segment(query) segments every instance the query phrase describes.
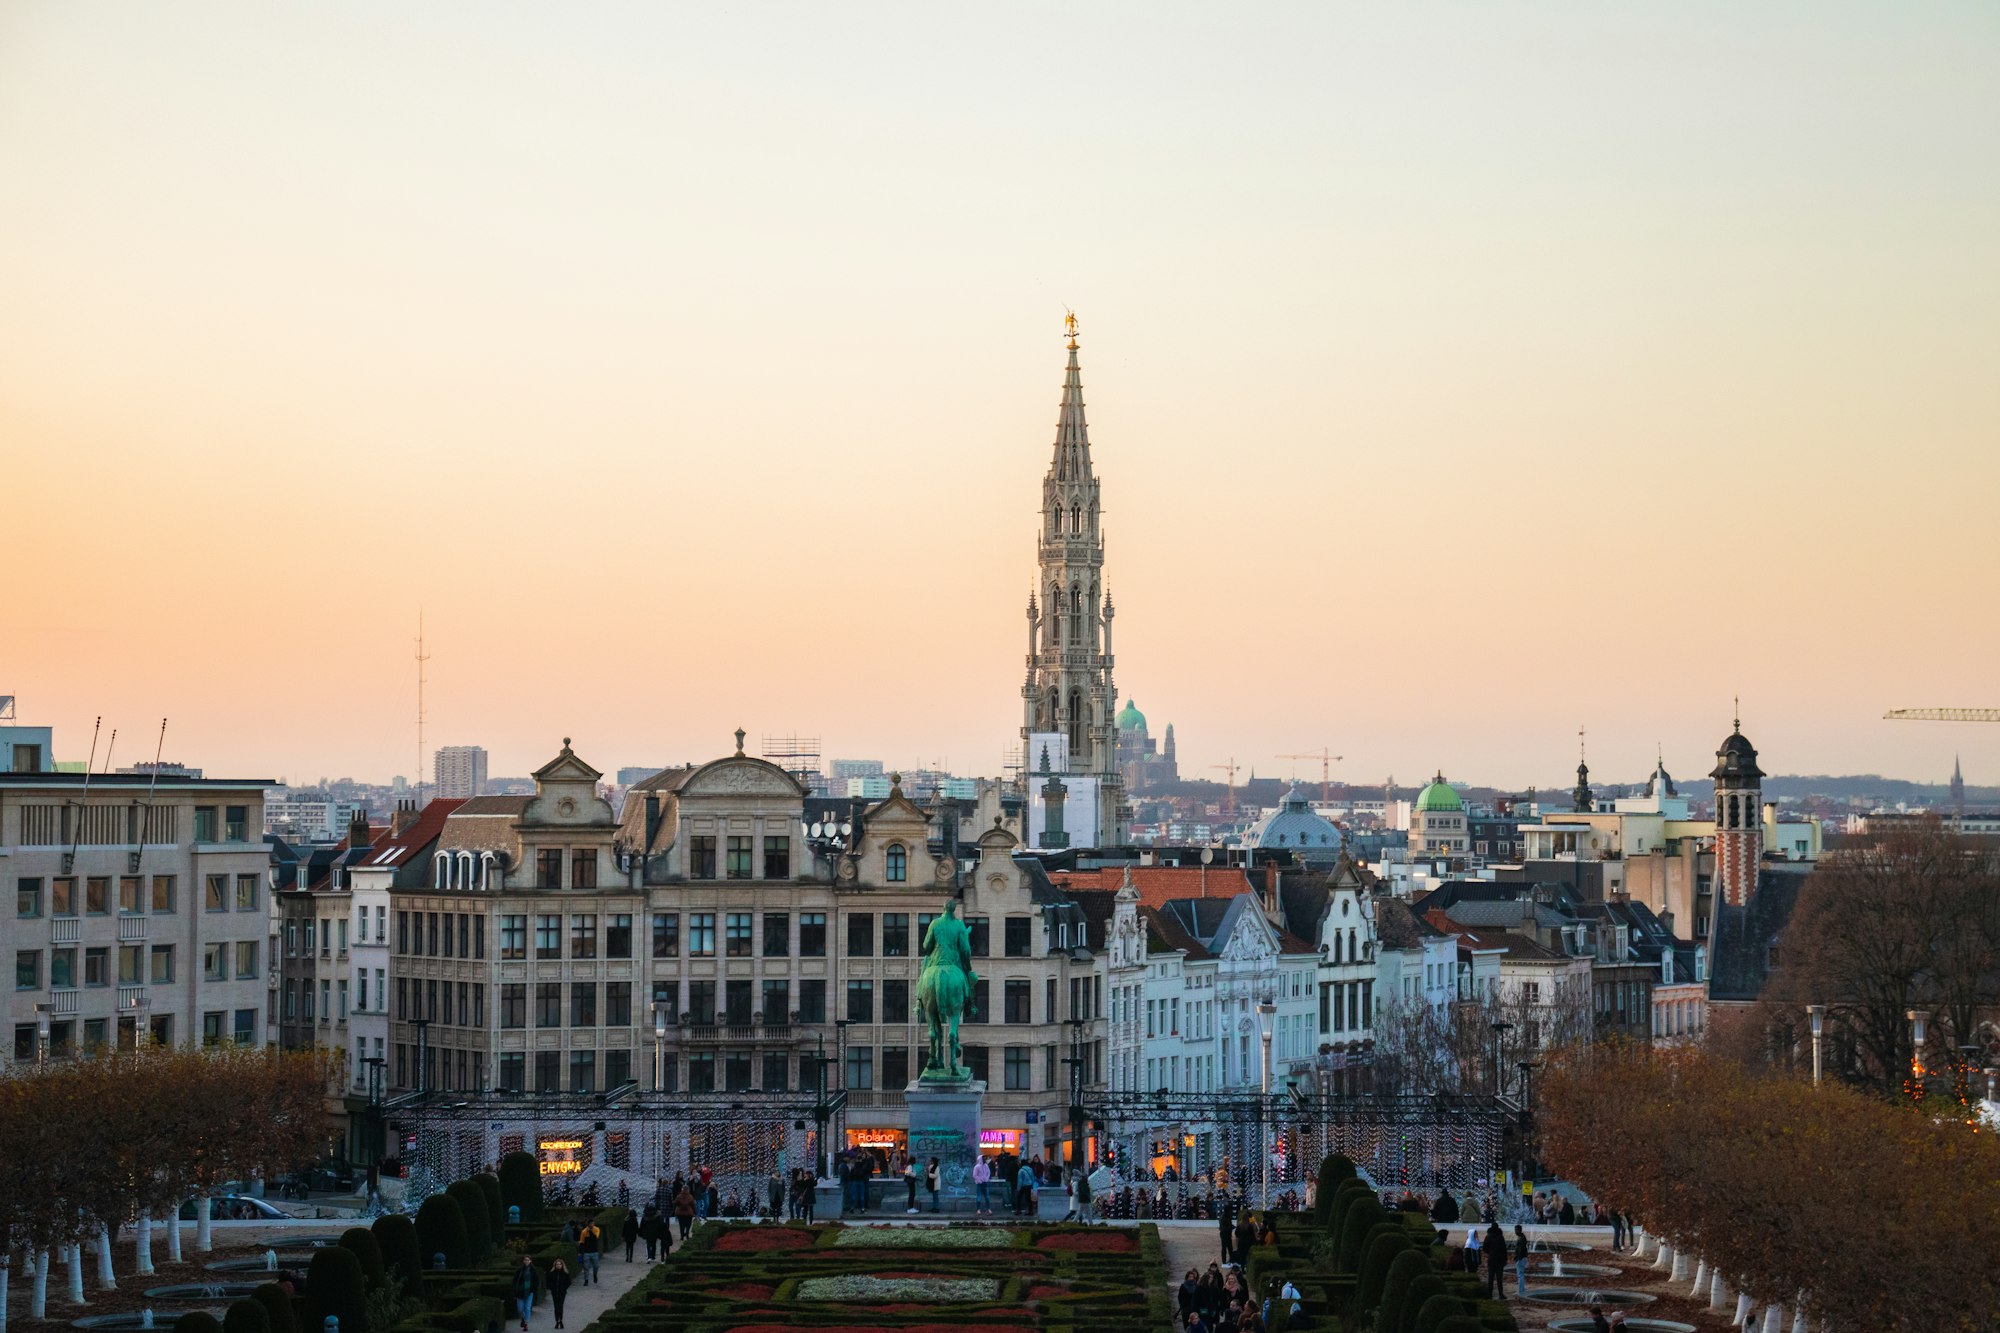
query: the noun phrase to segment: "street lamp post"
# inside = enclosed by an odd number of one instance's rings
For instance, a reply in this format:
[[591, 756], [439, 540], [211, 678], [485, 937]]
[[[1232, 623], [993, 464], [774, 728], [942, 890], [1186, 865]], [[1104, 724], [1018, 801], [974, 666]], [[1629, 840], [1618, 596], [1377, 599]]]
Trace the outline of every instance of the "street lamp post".
[[1923, 1058], [1926, 1024], [1926, 1016], [1919, 1010], [1912, 1009], [1905, 1012], [1911, 1027], [1912, 1051], [1911, 1061], [1912, 1095], [1914, 1100], [1921, 1101], [1923, 1096], [1925, 1072]]
[[1531, 1178], [1532, 1156], [1530, 1149], [1530, 1135], [1532, 1123], [1532, 1074], [1539, 1066], [1538, 1062], [1522, 1061], [1517, 1064], [1522, 1076], [1523, 1090], [1523, 1103], [1520, 1118], [1521, 1144], [1521, 1178], [1524, 1183]]
[[385, 1059], [379, 1057], [364, 1057], [362, 1063], [366, 1069], [368, 1104], [365, 1122], [368, 1139], [365, 1154], [367, 1169], [367, 1196], [372, 1203], [379, 1193], [381, 1145], [382, 1105]]
[[1812, 1047], [1812, 1078], [1814, 1087], [1819, 1088], [1822, 1079], [1823, 1028], [1826, 1006], [1814, 1004], [1806, 1006], [1806, 1012], [1809, 1018]]
[[[848, 1091], [845, 1086], [846, 1071], [845, 1066], [845, 1032], [853, 1020], [844, 1018], [835, 1020], [836, 1034], [836, 1049], [835, 1066], [838, 1071], [836, 1077], [838, 1090], [844, 1094]], [[841, 1130], [846, 1130], [846, 1123], [843, 1115]], [[845, 1100], [843, 1095], [843, 1109]]]
[[1503, 1060], [1504, 1040], [1505, 1034], [1514, 1024], [1505, 1020], [1494, 1020], [1491, 1025], [1494, 1036], [1494, 1084], [1493, 1093], [1496, 1098], [1504, 1094]]
[[52, 1028], [52, 1003], [42, 1002], [35, 1005], [37, 1040], [37, 1066], [45, 1066], [50, 1052]]
[[[424, 1131], [424, 1114], [428, 1091], [427, 1066], [427, 1030], [433, 1020], [420, 1017], [411, 1020], [411, 1026], [415, 1028], [418, 1038], [415, 1082], [417, 1095], [415, 1105], [417, 1152], [417, 1170], [424, 1170], [428, 1145]], [[427, 1189], [429, 1177], [427, 1172], [422, 1182], [414, 1182], [419, 1190]], [[410, 1171], [406, 1166], [404, 1179], [410, 1180]]]
[[1267, 1000], [1257, 1004], [1261, 1049], [1261, 1095], [1259, 1108], [1261, 1164], [1261, 1197], [1264, 1204], [1269, 1206], [1270, 1194], [1269, 1172], [1272, 1147], [1268, 1125], [1270, 1088], [1271, 1084], [1273, 1035], [1271, 1021], [1276, 1012], [1275, 1004]]
[[665, 1092], [665, 1043], [670, 1014], [670, 1003], [663, 999], [653, 1003], [654, 1019], [654, 1091]]
[[1070, 1092], [1068, 1115], [1070, 1141], [1068, 1153], [1070, 1170], [1088, 1170], [1084, 1127], [1082, 1030], [1087, 1020], [1075, 1015], [1066, 1020], [1071, 1030], [1071, 1054], [1062, 1062], [1070, 1067]]

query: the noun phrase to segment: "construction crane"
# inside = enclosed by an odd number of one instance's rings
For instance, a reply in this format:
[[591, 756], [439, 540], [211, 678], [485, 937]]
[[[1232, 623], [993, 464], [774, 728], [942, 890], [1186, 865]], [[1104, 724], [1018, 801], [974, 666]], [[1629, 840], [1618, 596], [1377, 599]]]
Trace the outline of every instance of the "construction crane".
[[1331, 754], [1330, 747], [1323, 747], [1322, 751], [1280, 755], [1275, 757], [1297, 760], [1318, 758], [1322, 763], [1322, 783], [1321, 804], [1327, 804], [1330, 799], [1330, 768], [1332, 762], [1341, 762], [1344, 756]]
[[1226, 771], [1227, 777], [1227, 790], [1226, 813], [1232, 820], [1236, 812], [1235, 777], [1241, 767], [1232, 757], [1228, 762], [1209, 765], [1210, 768]]
[[1885, 720], [2000, 723], [2000, 708], [1977, 708], [1945, 707], [1941, 708], [1914, 708], [1889, 710], [1884, 716]]

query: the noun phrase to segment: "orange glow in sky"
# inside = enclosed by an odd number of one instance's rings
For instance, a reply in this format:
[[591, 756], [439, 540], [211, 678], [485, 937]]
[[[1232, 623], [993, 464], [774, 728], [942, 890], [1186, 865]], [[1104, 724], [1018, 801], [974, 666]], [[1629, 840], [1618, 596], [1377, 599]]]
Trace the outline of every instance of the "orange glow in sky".
[[1037, 505], [1057, 413], [1064, 305], [1077, 309], [1124, 695], [1177, 732], [1184, 773], [1232, 758], [1266, 776], [1325, 744], [1346, 757], [1337, 777], [1566, 783], [1580, 723], [1605, 780], [1707, 770], [1736, 694], [1768, 771], [1944, 778], [1961, 750], [1969, 782], [2000, 782], [2000, 730], [1883, 723], [1889, 706], [2000, 703], [1994, 599], [2000, 486], [2000, 8], [1975, 5], [757, 5], [105, 4], [48, 1], [0, 10], [0, 442], [9, 575], [0, 609], [0, 688], [81, 760], [94, 715], [137, 738], [171, 715], [167, 752], [216, 774], [385, 779], [415, 767], [413, 638], [421, 607], [430, 649], [427, 743], [488, 745], [494, 774], [526, 773], [570, 737], [598, 768], [712, 756], [748, 731], [819, 734], [827, 753], [993, 774], [1016, 734]]

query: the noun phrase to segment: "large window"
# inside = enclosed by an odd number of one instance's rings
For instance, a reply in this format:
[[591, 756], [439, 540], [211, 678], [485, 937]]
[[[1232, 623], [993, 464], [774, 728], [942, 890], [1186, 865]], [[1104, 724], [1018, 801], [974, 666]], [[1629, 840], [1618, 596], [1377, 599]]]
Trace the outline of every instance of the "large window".
[[845, 1088], [852, 1090], [868, 1090], [874, 1087], [873, 1047], [856, 1046], [847, 1048], [845, 1070]]
[[748, 836], [731, 835], [727, 837], [725, 874], [727, 878], [739, 880], [752, 878], [752, 839]]
[[938, 917], [938, 913], [920, 913], [917, 918], [916, 929], [917, 946], [920, 954], [928, 956], [933, 946], [929, 936], [931, 927]]
[[562, 850], [557, 848], [545, 848], [537, 852], [537, 887], [546, 890], [553, 890], [562, 888]]
[[536, 918], [536, 958], [546, 960], [561, 959], [561, 939], [562, 919], [559, 914], [538, 914]]
[[594, 849], [580, 849], [571, 854], [571, 888], [581, 890], [591, 890], [597, 888], [597, 856]]
[[870, 1023], [874, 1022], [873, 980], [849, 980], [847, 984], [846, 1017], [851, 1023]]
[[766, 1091], [788, 1091], [789, 1075], [789, 1058], [784, 1052], [766, 1052], [763, 1057], [762, 1066], [762, 1088]]
[[40, 878], [22, 878], [17, 881], [17, 917], [24, 919], [39, 918], [42, 913], [42, 882]]
[[988, 957], [990, 950], [990, 919], [983, 916], [966, 918], [969, 940], [969, 949], [972, 957]]
[[740, 1027], [747, 1026], [752, 1022], [753, 1004], [753, 982], [748, 978], [728, 980], [725, 984], [725, 1002], [724, 1021], [731, 1026]]
[[562, 987], [560, 982], [538, 982], [536, 986], [536, 1027], [555, 1028], [562, 1026]]
[[74, 988], [77, 984], [76, 970], [77, 952], [75, 948], [57, 948], [50, 951], [50, 986], [57, 989]]
[[527, 1020], [527, 989], [525, 984], [506, 983], [501, 985], [501, 1027], [505, 1029], [525, 1028]]
[[891, 843], [885, 850], [885, 880], [891, 883], [900, 883], [907, 881], [907, 850], [900, 844]]
[[572, 960], [588, 960], [597, 958], [598, 940], [598, 927], [596, 913], [572, 914], [571, 923], [570, 956]]
[[692, 958], [711, 958], [715, 956], [715, 915], [711, 913], [690, 913], [689, 920], [688, 956]]
[[540, 1092], [560, 1092], [561, 1051], [549, 1050], [535, 1052], [535, 1091]]
[[753, 955], [753, 928], [754, 914], [747, 912], [730, 912], [725, 917], [725, 938], [726, 956], [733, 958], [747, 958]]
[[145, 912], [144, 883], [140, 876], [124, 876], [119, 879], [119, 912], [128, 916]]
[[679, 917], [677, 913], [654, 913], [652, 919], [652, 958], [678, 958], [680, 951]]
[[712, 835], [695, 835], [690, 838], [688, 876], [693, 879], [716, 879], [716, 838]]
[[205, 877], [204, 910], [208, 912], [222, 912], [228, 909], [228, 876], [221, 874], [210, 874]]
[[873, 913], [858, 912], [847, 915], [847, 939], [846, 954], [850, 957], [869, 957], [874, 955]]
[[579, 982], [571, 985], [570, 1027], [595, 1027], [597, 1023], [597, 985], [593, 982]]
[[882, 998], [882, 1021], [886, 1024], [900, 1024], [909, 1022], [909, 981], [902, 979], [887, 979], [883, 981]]
[[630, 982], [610, 982], [605, 985], [604, 1021], [607, 1027], [630, 1027], [632, 1020], [632, 988]]
[[799, 1007], [800, 1021], [805, 1024], [818, 1024], [826, 1022], [826, 983], [824, 979], [801, 979], [799, 986]]
[[154, 984], [164, 984], [173, 982], [175, 977], [174, 958], [174, 946], [169, 944], [151, 946], [150, 955], [150, 981]]
[[32, 991], [41, 989], [41, 954], [39, 950], [17, 951], [16, 991]]
[[788, 980], [778, 979], [764, 979], [761, 984], [762, 1010], [766, 1024], [786, 1024], [790, 1022], [790, 984]]
[[688, 1057], [688, 1091], [692, 1093], [714, 1092], [716, 1086], [714, 1053], [704, 1051], [690, 1053]]
[[500, 1053], [498, 1067], [499, 1081], [498, 1086], [501, 1091], [520, 1092], [525, 1091], [525, 1052], [514, 1051]]
[[239, 978], [253, 978], [259, 975], [258, 966], [258, 942], [254, 940], [236, 942], [235, 948], [235, 975]]
[[526, 959], [527, 944], [526, 937], [527, 919], [525, 915], [503, 915], [500, 919], [500, 959], [515, 961]]
[[258, 897], [259, 877], [254, 874], [238, 874], [235, 879], [235, 911], [255, 911], [258, 907]]
[[984, 1045], [964, 1045], [962, 1051], [963, 1063], [974, 1079], [984, 1082], [989, 1080], [989, 1069], [988, 1048]]
[[609, 959], [630, 959], [632, 955], [632, 916], [626, 913], [608, 915], [605, 938], [605, 956]]
[[592, 1092], [596, 1090], [596, 1052], [592, 1050], [572, 1050], [570, 1061], [570, 1088], [572, 1092]]
[[781, 880], [790, 878], [790, 838], [785, 836], [765, 836], [764, 841], [764, 860], [763, 877], [768, 880]]
[[909, 915], [905, 913], [887, 913], [883, 915], [882, 951], [883, 957], [903, 957], [909, 954]]
[[1012, 1091], [1031, 1090], [1032, 1063], [1030, 1049], [1026, 1046], [1008, 1045], [1004, 1053], [1004, 1089]]
[[989, 1011], [989, 980], [980, 977], [974, 984], [967, 1014], [963, 1021], [969, 1023], [984, 1024], [990, 1022]]
[[1005, 921], [1005, 957], [1031, 957], [1030, 932], [1031, 920], [1026, 917], [1007, 917]]
[[84, 963], [85, 969], [84, 984], [88, 987], [104, 987], [110, 984], [109, 971], [109, 950], [103, 947], [91, 947], [84, 950]]
[[1004, 1014], [1006, 1023], [1026, 1025], [1031, 1023], [1031, 984], [1027, 980], [1009, 979], [1004, 984]]
[[151, 909], [154, 914], [172, 914], [176, 911], [177, 881], [176, 876], [168, 874], [157, 874], [152, 877], [151, 886]]
[[909, 1083], [909, 1048], [905, 1046], [887, 1046], [882, 1049], [881, 1070], [882, 1086], [887, 1089], [901, 1089]]
[[716, 998], [715, 981], [706, 979], [689, 981], [689, 1009], [692, 1023], [699, 1025], [713, 1025], [716, 1020]]
[[59, 917], [76, 916], [76, 880], [72, 875], [54, 878], [51, 885], [51, 915]]
[[241, 805], [225, 806], [225, 824], [224, 837], [227, 842], [240, 843], [248, 840], [248, 807]]
[[764, 912], [762, 954], [766, 957], [784, 957], [790, 954], [790, 914], [783, 912]]
[[800, 914], [798, 955], [802, 958], [811, 957], [825, 957], [827, 951], [826, 928], [826, 915], [822, 912], [805, 912]]
[[200, 843], [212, 843], [217, 841], [217, 809], [213, 806], [199, 806], [194, 809], [194, 818], [193, 841]]

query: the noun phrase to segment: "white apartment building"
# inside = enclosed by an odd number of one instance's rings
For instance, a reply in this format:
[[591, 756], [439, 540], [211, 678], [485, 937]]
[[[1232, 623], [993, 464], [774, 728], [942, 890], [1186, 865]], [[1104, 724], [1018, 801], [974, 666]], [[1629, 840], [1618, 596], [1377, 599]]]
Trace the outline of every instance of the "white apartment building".
[[439, 799], [464, 800], [484, 794], [488, 777], [488, 754], [484, 747], [472, 745], [442, 747], [434, 753], [434, 795]]
[[268, 925], [262, 803], [269, 781], [197, 779], [170, 775], [0, 772], [0, 873], [16, 892], [7, 935], [17, 971], [9, 1011], [13, 1036], [8, 1058], [21, 1063], [135, 1041], [141, 1033], [157, 1043], [255, 1043], [264, 1040]]

